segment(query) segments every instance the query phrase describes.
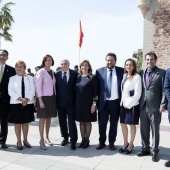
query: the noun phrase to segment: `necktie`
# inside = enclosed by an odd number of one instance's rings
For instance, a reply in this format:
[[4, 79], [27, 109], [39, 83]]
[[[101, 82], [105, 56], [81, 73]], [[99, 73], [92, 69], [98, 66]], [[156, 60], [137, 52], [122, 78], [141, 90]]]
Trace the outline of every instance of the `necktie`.
[[22, 98], [25, 98], [25, 90], [24, 77], [22, 77], [21, 88]]
[[146, 85], [147, 89], [150, 83], [151, 72], [153, 72], [151, 70], [147, 70], [146, 77]]
[[67, 79], [66, 72], [64, 72], [63, 79], [63, 80], [65, 83], [66, 85], [67, 83]]
[[3, 66], [0, 66], [0, 84], [3, 76]]
[[110, 98], [111, 96], [112, 80], [112, 70], [108, 70], [110, 71], [109, 77], [108, 75], [107, 88], [107, 98]]

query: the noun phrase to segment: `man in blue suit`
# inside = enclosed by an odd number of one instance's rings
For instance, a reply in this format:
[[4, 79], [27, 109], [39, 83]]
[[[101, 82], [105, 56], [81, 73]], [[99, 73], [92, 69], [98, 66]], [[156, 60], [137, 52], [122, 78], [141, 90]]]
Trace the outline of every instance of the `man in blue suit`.
[[[167, 69], [165, 77], [164, 87], [165, 95], [168, 101], [168, 111], [169, 115], [168, 113], [169, 123], [170, 121], [170, 68], [168, 69]], [[168, 161], [164, 164], [166, 168], [167, 167], [170, 167], [170, 160]]]
[[99, 132], [99, 144], [96, 149], [98, 150], [103, 148], [105, 146], [106, 136], [106, 131], [107, 127], [108, 119], [110, 119], [109, 140], [109, 146], [111, 150], [115, 150], [115, 146], [114, 144], [116, 140], [117, 132], [117, 126], [119, 117], [120, 109], [121, 89], [121, 82], [123, 78], [124, 70], [123, 68], [115, 66], [116, 65], [116, 61], [117, 59], [115, 54], [113, 53], [108, 53], [105, 58], [106, 63], [106, 67], [99, 68], [96, 72], [96, 75], [98, 79], [99, 85], [99, 93], [98, 108], [98, 112]]
[[[77, 130], [74, 116], [75, 96], [75, 86], [78, 73], [73, 70], [69, 69], [70, 64], [68, 60], [67, 59], [63, 59], [60, 63], [61, 70], [57, 72], [56, 73], [56, 84], [57, 98], [58, 112], [60, 128], [62, 137], [64, 138], [62, 142], [61, 141], [61, 146], [65, 146], [68, 142], [68, 138], [70, 137], [71, 146], [70, 148], [71, 150], [75, 150], [76, 149], [77, 135]], [[68, 118], [68, 124], [67, 122], [67, 117]], [[67, 127], [67, 123], [69, 127], [70, 128]], [[68, 132], [68, 128], [69, 130], [69, 134]]]

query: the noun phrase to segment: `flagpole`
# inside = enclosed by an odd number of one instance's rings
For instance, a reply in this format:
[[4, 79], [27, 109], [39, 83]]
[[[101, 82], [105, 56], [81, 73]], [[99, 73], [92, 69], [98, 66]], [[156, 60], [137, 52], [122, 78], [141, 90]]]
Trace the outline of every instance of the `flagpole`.
[[80, 50], [81, 48], [79, 46], [79, 59], [78, 63], [80, 64]]

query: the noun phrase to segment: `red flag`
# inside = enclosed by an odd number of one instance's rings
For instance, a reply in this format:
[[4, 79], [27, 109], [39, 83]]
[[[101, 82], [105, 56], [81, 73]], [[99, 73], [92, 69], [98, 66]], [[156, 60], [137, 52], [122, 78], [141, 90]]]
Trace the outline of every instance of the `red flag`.
[[80, 26], [79, 39], [78, 44], [81, 49], [81, 47], [83, 42], [83, 38], [84, 36], [81, 24], [81, 19], [80, 22]]

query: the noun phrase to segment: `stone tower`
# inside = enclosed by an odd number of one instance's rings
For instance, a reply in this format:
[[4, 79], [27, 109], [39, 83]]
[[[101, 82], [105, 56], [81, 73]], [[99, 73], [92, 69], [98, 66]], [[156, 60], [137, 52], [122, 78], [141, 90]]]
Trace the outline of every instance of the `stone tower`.
[[[143, 46], [143, 50], [144, 56], [148, 51], [153, 51], [157, 54], [158, 58], [157, 66], [166, 69], [170, 67], [170, 0], [138, 0], [137, 2], [140, 9], [144, 18], [144, 35]], [[143, 65], [145, 68], [145, 64], [143, 61]]]

